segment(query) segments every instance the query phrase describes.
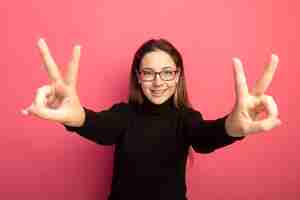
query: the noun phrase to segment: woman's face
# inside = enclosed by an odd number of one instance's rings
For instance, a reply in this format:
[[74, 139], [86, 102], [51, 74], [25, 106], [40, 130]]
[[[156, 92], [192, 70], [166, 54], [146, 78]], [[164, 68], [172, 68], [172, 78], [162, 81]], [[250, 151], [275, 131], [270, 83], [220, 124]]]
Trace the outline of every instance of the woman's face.
[[[175, 70], [177, 70], [176, 66], [172, 58], [169, 54], [165, 52], [160, 50], [156, 50], [145, 54], [141, 61], [140, 69], [139, 82], [141, 85], [142, 90], [146, 97], [153, 103], [158, 105], [163, 103], [171, 97], [175, 92], [177, 83], [178, 83], [180, 72], [176, 73]], [[153, 76], [153, 72], [164, 72], [159, 75], [155, 74], [154, 80], [149, 80], [149, 77]], [[165, 80], [162, 79], [160, 75], [162, 75]]]

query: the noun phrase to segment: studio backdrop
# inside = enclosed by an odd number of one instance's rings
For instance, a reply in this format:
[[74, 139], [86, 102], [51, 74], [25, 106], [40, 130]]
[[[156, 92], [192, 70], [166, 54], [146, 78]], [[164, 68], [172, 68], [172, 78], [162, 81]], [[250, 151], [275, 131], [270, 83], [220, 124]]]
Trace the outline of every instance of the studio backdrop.
[[299, 186], [300, 170], [299, 151], [300, 142], [299, 129], [299, 85], [300, 63], [299, 59], [300, 3], [295, 0], [284, 1], [258, 0], [251, 1], [217, 0], [207, 1], [185, 0], [132, 0], [124, 1], [110, 0], [66, 1], [50, 0], [46, 1], [34, 0], [21, 1], [13, 0], [1, 1], [0, 10], [0, 75], [1, 94], [0, 153], [0, 199], [14, 200], [21, 199], [42, 200], [51, 199], [62, 200], [66, 199], [79, 200], [105, 200], [110, 190], [114, 147], [98, 145], [66, 130], [63, 125], [32, 117], [23, 117], [19, 111], [32, 103], [37, 88], [50, 83], [36, 45], [39, 38], [43, 37], [47, 42], [54, 58], [64, 73], [67, 68], [73, 45], [81, 44], [81, 59], [78, 83], [78, 93], [83, 105], [96, 111], [108, 108], [115, 103], [127, 100], [130, 68], [134, 53], [141, 44], [151, 38], [165, 38], [174, 44], [182, 54], [185, 66], [188, 92], [193, 106], [202, 113], [205, 119], [215, 119], [229, 113], [233, 107], [235, 99], [232, 57], [239, 57], [243, 62], [249, 88], [253, 86], [273, 52], [279, 56], [280, 62], [272, 83], [267, 93], [275, 98], [283, 124], [269, 132], [250, 136], [242, 141], [218, 150], [210, 154], [194, 154], [194, 164], [187, 167], [188, 196], [190, 200], [202, 199], [209, 200], [227, 199], [232, 200], [283, 200], [300, 200]]

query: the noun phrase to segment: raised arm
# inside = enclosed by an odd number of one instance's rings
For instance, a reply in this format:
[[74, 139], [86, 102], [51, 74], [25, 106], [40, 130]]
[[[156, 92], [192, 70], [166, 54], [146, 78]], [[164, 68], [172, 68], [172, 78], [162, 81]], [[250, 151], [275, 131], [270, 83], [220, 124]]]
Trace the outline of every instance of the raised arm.
[[233, 137], [228, 134], [225, 128], [225, 122], [228, 116], [221, 117], [215, 120], [204, 120], [200, 112], [192, 109], [189, 109], [184, 112], [184, 125], [185, 135], [189, 144], [191, 145], [196, 152], [201, 153], [208, 153], [212, 152], [217, 149], [231, 144], [235, 142], [244, 138], [245, 137]]
[[95, 142], [96, 143], [104, 145], [109, 145], [116, 144], [125, 131], [126, 131], [130, 121], [130, 106], [126, 103], [116, 103], [111, 108], [103, 110], [99, 112], [96, 112], [87, 108], [84, 108], [85, 115], [86, 117], [84, 123], [79, 127], [69, 126], [64, 123], [64, 127], [69, 131], [75, 132], [85, 138]]

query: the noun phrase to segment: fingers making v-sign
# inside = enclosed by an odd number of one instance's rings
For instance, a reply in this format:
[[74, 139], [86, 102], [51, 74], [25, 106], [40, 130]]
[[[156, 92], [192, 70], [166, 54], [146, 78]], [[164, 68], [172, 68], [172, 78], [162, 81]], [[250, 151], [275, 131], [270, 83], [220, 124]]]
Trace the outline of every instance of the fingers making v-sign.
[[[249, 91], [242, 63], [238, 58], [233, 58], [233, 61], [235, 84], [236, 101], [232, 112], [227, 117], [225, 126], [228, 134], [235, 137], [244, 136], [255, 133], [258, 133], [262, 131], [267, 131], [280, 125], [282, 123], [278, 117], [278, 111], [277, 106], [273, 97], [265, 94], [266, 91], [270, 85], [278, 64], [279, 60], [278, 56], [272, 53], [270, 63], [265, 66], [262, 76], [256, 81], [255, 85], [251, 91]], [[268, 115], [265, 117], [261, 117], [265, 113]]]
[[44, 39], [39, 39], [38, 43], [38, 47], [47, 73], [50, 80], [50, 84], [45, 85], [37, 89], [36, 95], [34, 100], [32, 104], [27, 108], [22, 110], [23, 115], [33, 115], [41, 118], [55, 121], [63, 123], [67, 123], [71, 124], [75, 126], [81, 124], [83, 120], [83, 109], [80, 103], [76, 90], [76, 86], [78, 74], [79, 67], [80, 53], [80, 47], [76, 45], [73, 49], [72, 57], [70, 61], [65, 79], [64, 80], [61, 74], [59, 68], [51, 55], [50, 51]]

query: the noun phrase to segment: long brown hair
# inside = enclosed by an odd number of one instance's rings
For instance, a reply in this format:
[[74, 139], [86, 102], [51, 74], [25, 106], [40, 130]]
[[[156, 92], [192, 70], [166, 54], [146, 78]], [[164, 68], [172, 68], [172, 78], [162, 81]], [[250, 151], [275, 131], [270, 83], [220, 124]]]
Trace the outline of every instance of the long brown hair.
[[[160, 50], [165, 52], [169, 54], [180, 71], [180, 76], [176, 88], [174, 98], [174, 105], [179, 109], [190, 108], [191, 106], [190, 102], [188, 97], [184, 72], [184, 67], [182, 57], [180, 53], [170, 42], [165, 39], [150, 39], [141, 45], [141, 46], [136, 52], [132, 63], [130, 75], [129, 92], [128, 102], [135, 104], [142, 104], [145, 97], [144, 96], [141, 89], [136, 72], [139, 70], [140, 64], [145, 54], [155, 51]], [[192, 165], [193, 162], [193, 152], [192, 147], [190, 147], [188, 155], [189, 160]]]

